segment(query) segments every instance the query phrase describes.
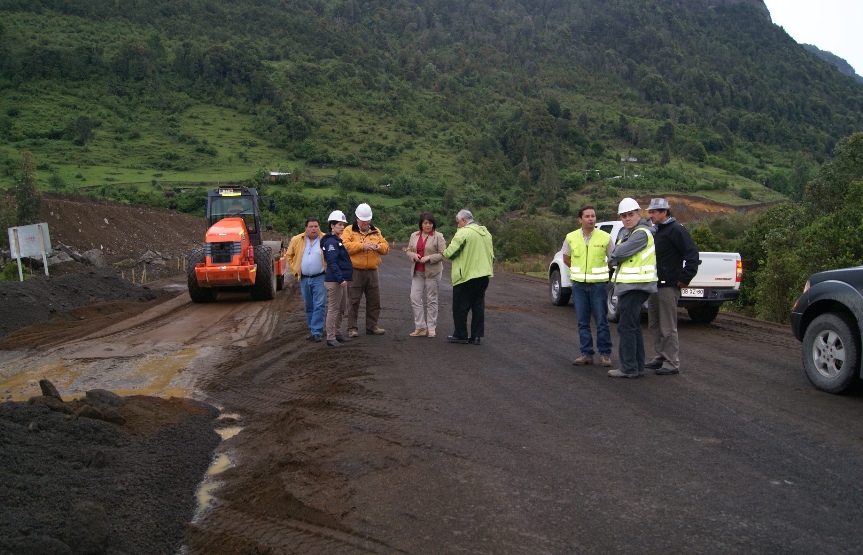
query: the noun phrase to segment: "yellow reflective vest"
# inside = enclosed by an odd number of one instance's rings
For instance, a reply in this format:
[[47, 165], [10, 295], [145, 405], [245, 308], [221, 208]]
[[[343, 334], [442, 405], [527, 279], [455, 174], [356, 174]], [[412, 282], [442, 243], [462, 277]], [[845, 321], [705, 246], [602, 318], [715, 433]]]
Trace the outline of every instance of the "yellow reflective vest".
[[618, 283], [646, 283], [658, 281], [657, 275], [655, 246], [653, 235], [648, 229], [642, 228], [637, 228], [632, 233], [643, 232], [647, 234], [647, 244], [645, 248], [631, 256], [620, 264], [617, 279]]
[[609, 271], [606, 256], [611, 237], [608, 233], [595, 228], [587, 244], [585, 244], [583, 231], [579, 229], [567, 234], [566, 240], [570, 247], [570, 279], [575, 282], [590, 283], [600, 283], [609, 281]]

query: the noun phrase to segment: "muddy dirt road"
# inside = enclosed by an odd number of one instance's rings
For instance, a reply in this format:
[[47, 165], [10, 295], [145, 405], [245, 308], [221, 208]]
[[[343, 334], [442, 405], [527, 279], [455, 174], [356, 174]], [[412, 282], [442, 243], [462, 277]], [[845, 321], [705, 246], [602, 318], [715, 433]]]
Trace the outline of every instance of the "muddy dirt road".
[[724, 315], [708, 326], [696, 326], [681, 316], [682, 375], [629, 380], [608, 380], [602, 367], [572, 367], [577, 342], [572, 308], [550, 306], [543, 281], [502, 274], [492, 280], [487, 299], [487, 336], [481, 346], [447, 344], [451, 289], [445, 278], [438, 339], [411, 338], [408, 265], [401, 252], [393, 251], [382, 266], [384, 336], [363, 336], [340, 349], [303, 341], [306, 331], [299, 297], [292, 286], [269, 304], [231, 298], [208, 306], [190, 305], [185, 294], [92, 335], [49, 344], [39, 352], [5, 351], [3, 366], [17, 365], [22, 396], [33, 378], [50, 371], [62, 391], [100, 387], [125, 392], [190, 396], [219, 407], [229, 424], [215, 453], [219, 472], [208, 479], [209, 506], [186, 528], [183, 551], [192, 554], [313, 553], [418, 553], [732, 552], [859, 553], [859, 523], [863, 517], [863, 398], [829, 396], [811, 389], [800, 367], [799, 345], [785, 327]]

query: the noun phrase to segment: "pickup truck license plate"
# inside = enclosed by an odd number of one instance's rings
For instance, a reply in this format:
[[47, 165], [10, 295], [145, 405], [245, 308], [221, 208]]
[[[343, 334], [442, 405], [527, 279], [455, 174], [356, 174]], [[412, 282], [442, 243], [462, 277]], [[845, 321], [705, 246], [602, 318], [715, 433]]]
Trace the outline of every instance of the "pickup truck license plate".
[[686, 297], [704, 297], [704, 289], [682, 288], [681, 291], [681, 296]]

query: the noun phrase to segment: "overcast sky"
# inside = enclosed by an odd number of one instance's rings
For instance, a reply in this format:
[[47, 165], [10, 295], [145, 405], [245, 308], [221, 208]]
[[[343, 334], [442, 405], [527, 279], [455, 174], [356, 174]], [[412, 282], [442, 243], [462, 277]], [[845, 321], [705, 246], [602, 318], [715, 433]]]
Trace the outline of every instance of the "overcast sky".
[[828, 51], [846, 60], [855, 70], [858, 75], [863, 75], [863, 33], [860, 28], [863, 24], [863, 0], [763, 0], [770, 12], [773, 22], [781, 27], [800, 44], [812, 44], [823, 50]]

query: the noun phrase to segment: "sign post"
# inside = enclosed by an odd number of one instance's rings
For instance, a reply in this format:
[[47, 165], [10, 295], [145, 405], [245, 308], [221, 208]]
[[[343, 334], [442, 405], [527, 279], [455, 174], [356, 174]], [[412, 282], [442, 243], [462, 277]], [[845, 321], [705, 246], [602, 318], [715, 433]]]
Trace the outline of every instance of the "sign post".
[[11, 252], [11, 256], [17, 260], [18, 265], [19, 281], [23, 281], [23, 273], [21, 265], [21, 256], [34, 257], [40, 255], [42, 256], [43, 264], [45, 275], [49, 275], [47, 259], [47, 253], [51, 251], [50, 237], [47, 223], [40, 223], [31, 225], [8, 228], [8, 235]]

